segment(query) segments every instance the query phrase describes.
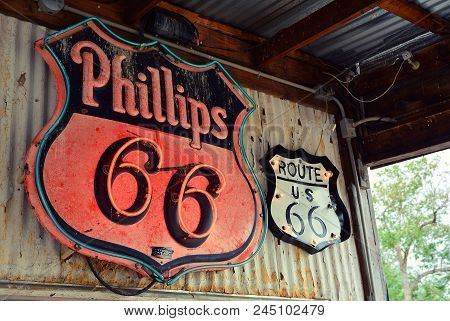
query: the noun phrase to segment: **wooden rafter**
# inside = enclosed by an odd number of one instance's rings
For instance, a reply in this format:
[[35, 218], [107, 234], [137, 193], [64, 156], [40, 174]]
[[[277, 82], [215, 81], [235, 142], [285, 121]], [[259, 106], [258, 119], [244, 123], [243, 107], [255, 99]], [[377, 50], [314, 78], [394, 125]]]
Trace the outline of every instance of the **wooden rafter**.
[[363, 14], [378, 5], [382, 1], [378, 0], [336, 0], [327, 5], [289, 27], [279, 32], [274, 36], [266, 41], [259, 47], [255, 53], [255, 60], [257, 65], [266, 65], [289, 54], [291, 52], [307, 45], [338, 28], [347, 22]]
[[421, 118], [371, 135], [363, 140], [362, 150], [363, 158], [363, 162], [370, 167], [376, 167], [389, 164], [411, 158], [442, 150], [450, 147], [450, 107], [448, 110]]
[[438, 16], [429, 12], [413, 2], [405, 0], [386, 0], [381, 3], [380, 7], [424, 29], [440, 35], [446, 36], [450, 36], [450, 22], [445, 19]]
[[163, 1], [161, 0], [130, 0], [129, 7], [124, 10], [124, 19], [129, 23], [133, 25], [137, 24], [144, 15], [156, 7]]
[[[397, 119], [397, 124], [377, 123], [370, 123], [364, 126], [362, 142], [362, 151], [363, 161], [370, 166], [381, 166], [450, 147], [450, 40], [445, 40], [414, 53], [413, 59], [420, 62], [420, 68], [416, 71], [406, 65], [398, 76], [395, 84], [389, 92], [377, 101], [366, 105], [364, 112], [364, 117], [379, 116]], [[377, 95], [390, 85], [393, 76], [397, 71], [398, 65], [392, 66], [379, 67], [356, 79], [351, 89], [357, 96], [369, 99]]]
[[[208, 19], [190, 11], [163, 1], [157, 6], [170, 11], [182, 15], [195, 24], [199, 34], [200, 44], [193, 49], [249, 67], [253, 67], [253, 61], [252, 48], [262, 43], [265, 39], [231, 26]], [[324, 63], [319, 59], [300, 52], [295, 52], [280, 60], [275, 64], [262, 68], [261, 71], [283, 79], [311, 87], [324, 83], [328, 79], [322, 71], [337, 72], [334, 68]], [[50, 15], [38, 10], [37, 3], [27, 0], [6, 0], [0, 2], [0, 12], [27, 21], [54, 29], [63, 29], [84, 19], [84, 17], [70, 11], [62, 11], [55, 15]], [[286, 85], [240, 70], [228, 67], [231, 73], [243, 86], [286, 99], [300, 102], [305, 105], [318, 109], [327, 110], [332, 113], [336, 110], [330, 106], [329, 110], [324, 103], [317, 100], [308, 92]], [[126, 8], [129, 0], [118, 0], [113, 2], [101, 3], [97, 1], [87, 0], [82, 1], [74, 0], [65, 0], [66, 5], [104, 19], [120, 24], [131, 26], [125, 19], [124, 8]], [[181, 56], [189, 60], [200, 63], [205, 61], [195, 56], [190, 56], [184, 52], [176, 52]], [[127, 38], [142, 41], [134, 35], [115, 29], [115, 31]]]
[[[450, 68], [450, 38], [436, 43], [421, 49], [414, 52], [413, 60], [420, 62], [420, 68], [415, 70], [406, 65], [403, 67], [396, 80], [397, 84], [406, 80], [411, 82], [415, 79], [424, 79], [427, 73], [441, 73], [446, 69]], [[351, 90], [359, 97], [364, 97], [368, 99], [372, 96], [375, 96], [389, 86], [392, 81], [393, 77], [398, 69], [399, 63], [393, 64], [389, 62], [385, 65], [379, 66], [366, 71], [355, 79], [351, 84]]]

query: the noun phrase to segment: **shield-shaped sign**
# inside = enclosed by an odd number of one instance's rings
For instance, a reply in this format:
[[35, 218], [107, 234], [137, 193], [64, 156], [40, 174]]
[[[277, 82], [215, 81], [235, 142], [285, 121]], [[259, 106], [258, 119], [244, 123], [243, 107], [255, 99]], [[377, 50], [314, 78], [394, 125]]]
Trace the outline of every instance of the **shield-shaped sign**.
[[218, 62], [196, 65], [183, 60], [166, 46], [156, 42], [141, 44], [130, 42], [113, 33], [96, 18], [92, 18], [36, 42], [36, 49], [48, 64], [56, 80], [57, 102], [55, 113], [35, 139], [27, 155], [26, 168], [29, 199], [41, 223], [58, 241], [82, 254], [125, 265], [161, 282], [169, 277], [171, 284], [184, 273], [198, 269], [221, 269], [242, 264], [254, 257], [264, 239], [263, 200], [260, 186], [248, 164], [242, 142], [242, 127], [255, 105]]
[[268, 184], [269, 225], [272, 232], [278, 237], [285, 241], [298, 246], [312, 254], [316, 253], [333, 244], [344, 241], [350, 237], [350, 223], [348, 213], [338, 193], [337, 182], [339, 172], [326, 156], [314, 156], [301, 149], [294, 151], [289, 151], [279, 144], [268, 152], [264, 160]]

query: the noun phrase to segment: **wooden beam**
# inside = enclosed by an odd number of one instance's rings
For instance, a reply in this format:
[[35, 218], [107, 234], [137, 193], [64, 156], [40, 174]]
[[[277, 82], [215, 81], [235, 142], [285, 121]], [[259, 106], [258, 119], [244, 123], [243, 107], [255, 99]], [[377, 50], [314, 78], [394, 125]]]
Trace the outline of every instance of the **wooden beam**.
[[[395, 84], [383, 97], [372, 103], [366, 105], [364, 117], [377, 116], [389, 117], [397, 119], [398, 125], [410, 122], [445, 110], [450, 99], [450, 40], [445, 40], [416, 52], [413, 59], [420, 62], [419, 70], [414, 70], [406, 63], [398, 76]], [[399, 63], [393, 66], [378, 68], [357, 78], [352, 84], [351, 91], [359, 97], [370, 99], [377, 96], [389, 86], [398, 69]], [[379, 122], [365, 125], [369, 135], [389, 128], [393, 125]]]
[[[193, 49], [249, 67], [253, 67], [253, 58], [251, 50], [266, 39], [233, 27], [200, 16], [200, 15], [163, 1], [157, 6], [182, 15], [195, 24], [199, 33], [200, 44]], [[334, 68], [322, 62], [321, 60], [303, 53], [298, 52], [292, 54], [276, 63], [260, 70], [264, 72], [283, 79], [311, 87], [324, 83], [328, 80], [322, 71], [337, 72]], [[0, 12], [17, 18], [57, 30], [63, 29], [86, 18], [70, 12], [63, 11], [55, 15], [48, 15], [38, 10], [36, 2], [25, 0], [6, 0], [0, 2]], [[236, 69], [227, 68], [241, 85], [252, 89], [271, 94], [278, 97], [295, 101], [301, 101], [304, 105], [325, 111], [326, 107], [323, 102], [317, 100], [308, 92]], [[87, 12], [92, 15], [124, 25], [130, 25], [124, 18], [123, 12], [128, 0], [121, 0], [105, 3], [89, 0], [80, 1], [76, 0], [65, 0], [66, 4], [74, 8]], [[111, 28], [116, 32], [127, 38], [137, 41], [143, 41], [135, 35], [128, 34], [117, 29]], [[206, 62], [197, 57], [189, 56], [183, 52], [176, 52], [194, 62]]]
[[[413, 70], [409, 65], [405, 64], [394, 85], [389, 92], [380, 99], [370, 104], [365, 104], [364, 117], [379, 116], [395, 118], [398, 122], [394, 125], [380, 122], [369, 123], [363, 126], [364, 137], [359, 140], [363, 162], [372, 167], [383, 166], [450, 147], [450, 40], [444, 40], [414, 53], [413, 59], [421, 63], [419, 70]], [[398, 69], [399, 63], [394, 66], [379, 67], [355, 79], [351, 89], [358, 97], [369, 99], [378, 95], [390, 85], [394, 76]]]
[[413, 2], [406, 0], [386, 0], [381, 3], [380, 7], [424, 29], [440, 35], [446, 36], [450, 36], [450, 22], [445, 19], [434, 14], [421, 7]]
[[402, 124], [366, 137], [362, 142], [362, 155], [364, 164], [371, 167], [379, 167], [426, 154], [444, 149], [450, 147], [450, 100], [447, 103], [447, 110], [412, 121], [408, 123]]
[[137, 25], [142, 17], [156, 7], [163, 0], [129, 0], [129, 6], [123, 10], [124, 16], [124, 20], [133, 25]]
[[[257, 46], [265, 41], [267, 39], [232, 26], [208, 19], [198, 14], [167, 2], [163, 1], [158, 6], [158, 7], [183, 16], [196, 26], [199, 30], [201, 44], [195, 49], [205, 50], [205, 48], [210, 48], [206, 50], [217, 50], [219, 57], [220, 55], [220, 51], [233, 51], [233, 44], [230, 48], [225, 45], [221, 44], [223, 47], [218, 46], [214, 47], [208, 43], [210, 39], [209, 37], [214, 38], [216, 34], [222, 34], [228, 36], [223, 39], [230, 43], [236, 42], [232, 40], [235, 39], [247, 43], [253, 47]], [[318, 70], [324, 70], [326, 69], [338, 71], [340, 70], [327, 64], [320, 59], [304, 52], [297, 51], [289, 54], [288, 57], [314, 67]], [[237, 53], [240, 57], [249, 57], [248, 62], [249, 66], [253, 64], [252, 56], [250, 56], [250, 49], [246, 48], [244, 52]], [[284, 73], [289, 74], [289, 71]]]
[[[409, 81], [423, 77], [423, 75], [430, 72], [434, 72], [438, 73], [444, 69], [450, 67], [450, 40], [443, 40], [432, 45], [414, 52], [412, 60], [420, 62], [420, 69], [414, 70], [407, 64], [404, 65], [402, 70], [397, 77], [396, 84], [405, 80]], [[385, 65], [376, 67], [366, 71], [355, 79], [351, 84], [351, 90], [359, 97], [364, 97], [368, 99], [375, 96], [386, 89], [391, 83], [398, 69], [400, 62], [393, 65], [391, 61], [386, 61]], [[392, 61], [396, 58], [393, 56]]]
[[[253, 60], [252, 49], [266, 39], [232, 26], [208, 19], [196, 13], [164, 1], [158, 4], [158, 7], [183, 16], [195, 25], [199, 33], [199, 45], [193, 46], [193, 49], [249, 67], [253, 67]], [[305, 53], [296, 52], [281, 60], [276, 64], [262, 68], [261, 71], [293, 82], [312, 87], [324, 83], [327, 79], [323, 71], [336, 72], [335, 68], [312, 56]], [[321, 108], [325, 105], [313, 98], [311, 94], [279, 83], [239, 71], [239, 75], [243, 76], [244, 82], [237, 78], [242, 84], [261, 91], [283, 98], [293, 100], [300, 100], [311, 108], [315, 104]], [[117, 7], [122, 10], [128, 0], [119, 0], [115, 3], [103, 4], [100, 9], [96, 6], [89, 6], [88, 9], [95, 15], [109, 19], [110, 12], [114, 13]], [[81, 11], [91, 1], [87, 0], [82, 2], [75, 0], [65, 0]], [[120, 16], [115, 22], [123, 24], [128, 24]], [[116, 14], [111, 17], [116, 18]]]
[[257, 65], [267, 65], [272, 62], [285, 56], [294, 50], [299, 49], [311, 43], [325, 35], [333, 31], [355, 18], [361, 15], [378, 5], [382, 1], [376, 0], [336, 0], [332, 2], [291, 26], [279, 32], [274, 36], [266, 41], [259, 47], [255, 53], [255, 60]]
[[[404, 80], [399, 82], [383, 97], [377, 101], [371, 104], [366, 104], [365, 113], [365, 117], [376, 116], [390, 117], [397, 119], [398, 123], [405, 123], [434, 113], [436, 108], [442, 109], [442, 104], [450, 100], [450, 63], [440, 69], [422, 73], [413, 78]], [[391, 126], [384, 123], [376, 123], [367, 126], [370, 132]], [[380, 93], [378, 91], [366, 98], [370, 98]]]

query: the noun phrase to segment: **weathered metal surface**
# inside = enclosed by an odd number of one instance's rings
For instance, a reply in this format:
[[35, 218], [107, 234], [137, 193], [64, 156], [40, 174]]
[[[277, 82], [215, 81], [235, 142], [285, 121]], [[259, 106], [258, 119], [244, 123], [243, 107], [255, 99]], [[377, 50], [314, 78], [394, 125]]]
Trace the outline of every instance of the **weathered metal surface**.
[[[0, 15], [0, 60], [2, 64], [0, 75], [0, 283], [12, 285], [10, 289], [2, 288], [1, 294], [16, 295], [27, 295], [24, 284], [32, 283], [44, 290], [49, 283], [55, 286], [67, 286], [61, 296], [71, 296], [66, 292], [78, 293], [76, 285], [81, 285], [80, 292], [86, 294], [87, 289], [98, 284], [82, 257], [68, 253], [43, 230], [27, 202], [23, 184], [25, 152], [33, 137], [49, 118], [56, 100], [54, 81], [42, 60], [33, 50], [33, 42], [48, 33], [47, 29]], [[160, 290], [165, 290], [166, 295], [176, 296], [181, 293], [173, 290], [190, 291], [198, 293], [221, 293], [237, 295], [294, 297], [299, 298], [316, 298], [338, 300], [363, 300], [363, 292], [354, 237], [313, 256], [290, 244], [279, 242], [269, 233], [261, 253], [249, 264], [233, 270], [193, 273], [184, 277], [171, 287], [156, 286], [157, 291], [143, 297], [161, 296]], [[247, 125], [245, 144], [253, 166], [260, 180], [265, 183], [262, 168], [259, 161], [270, 147], [280, 144], [291, 150], [303, 148], [311, 154], [325, 155], [341, 170], [334, 120], [330, 115], [284, 100], [253, 91], [248, 91], [258, 106]], [[107, 263], [103, 268], [103, 276], [113, 284], [125, 287], [143, 286], [148, 281], [139, 278], [136, 273]], [[338, 181], [338, 187], [345, 205], [350, 208], [342, 176]], [[106, 291], [102, 294], [96, 293], [95, 298], [112, 298]]]

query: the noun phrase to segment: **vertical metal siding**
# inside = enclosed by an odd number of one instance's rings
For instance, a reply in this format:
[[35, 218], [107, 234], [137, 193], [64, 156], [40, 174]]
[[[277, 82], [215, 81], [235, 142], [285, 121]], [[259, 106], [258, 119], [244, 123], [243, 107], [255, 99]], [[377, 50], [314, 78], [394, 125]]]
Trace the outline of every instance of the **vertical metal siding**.
[[[44, 28], [0, 14], [0, 59], [2, 67], [0, 71], [0, 285], [12, 286], [27, 283], [38, 284], [43, 289], [61, 285], [80, 285], [85, 287], [72, 287], [74, 293], [98, 284], [81, 256], [73, 255], [64, 261], [61, 257], [66, 250], [53, 240], [47, 232], [43, 230], [27, 202], [23, 184], [23, 172], [24, 158], [28, 145], [50, 116], [56, 102], [54, 81], [44, 62], [33, 50], [33, 42], [49, 32]], [[269, 233], [262, 251], [254, 261], [240, 268], [214, 272], [201, 272], [189, 274], [171, 287], [158, 286], [149, 296], [159, 297], [163, 288], [176, 297], [180, 290], [207, 293], [214, 298], [214, 293], [342, 300], [363, 300], [363, 292], [354, 237], [315, 255], [310, 255], [294, 246], [277, 240]], [[270, 147], [280, 143], [291, 149], [303, 148], [313, 153], [317, 150], [319, 155], [327, 155], [340, 169], [340, 161], [333, 116], [255, 91], [249, 91], [258, 106], [248, 125], [246, 133], [246, 147], [259, 177], [264, 184], [264, 177], [258, 161]], [[137, 278], [136, 273], [108, 264], [103, 276], [110, 280], [112, 284], [124, 287], [142, 286], [147, 280]], [[341, 176], [339, 187], [347, 207], [348, 202], [343, 181]], [[14, 295], [15, 289], [0, 290], [0, 293]], [[98, 294], [96, 298], [114, 298], [109, 294]]]

